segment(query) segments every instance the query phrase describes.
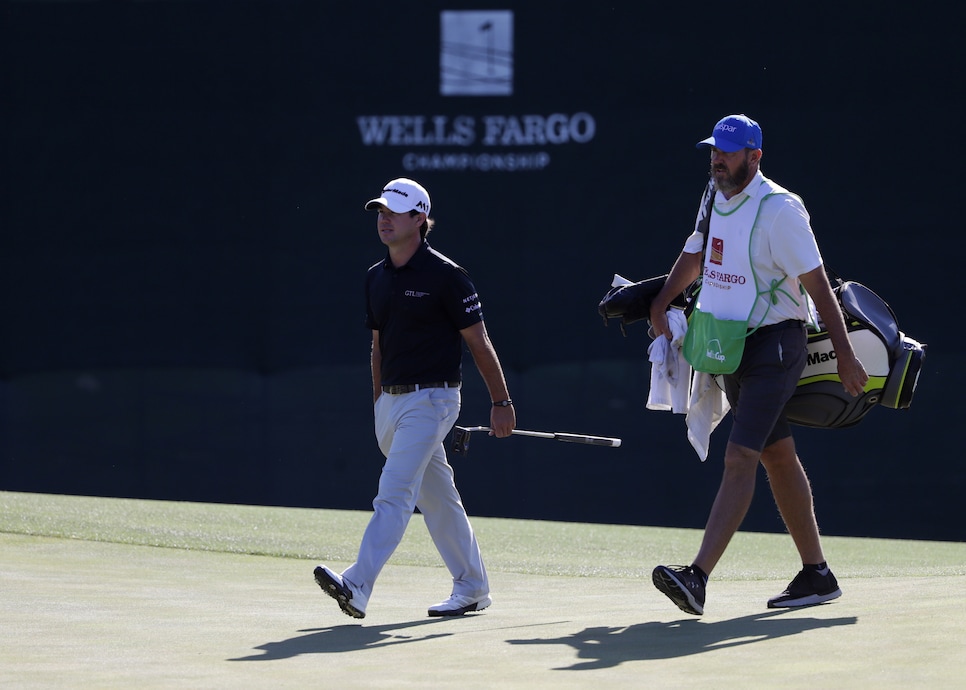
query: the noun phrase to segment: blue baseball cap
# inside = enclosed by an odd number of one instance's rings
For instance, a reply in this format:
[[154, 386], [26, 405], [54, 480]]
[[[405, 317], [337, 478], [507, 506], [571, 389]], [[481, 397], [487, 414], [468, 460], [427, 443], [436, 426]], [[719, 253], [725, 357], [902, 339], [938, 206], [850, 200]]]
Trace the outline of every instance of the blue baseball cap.
[[762, 145], [762, 131], [758, 123], [742, 114], [730, 115], [718, 121], [714, 128], [712, 136], [697, 143], [696, 147], [700, 148], [704, 146], [715, 147], [726, 152], [734, 152], [745, 148], [752, 149], [760, 149]]

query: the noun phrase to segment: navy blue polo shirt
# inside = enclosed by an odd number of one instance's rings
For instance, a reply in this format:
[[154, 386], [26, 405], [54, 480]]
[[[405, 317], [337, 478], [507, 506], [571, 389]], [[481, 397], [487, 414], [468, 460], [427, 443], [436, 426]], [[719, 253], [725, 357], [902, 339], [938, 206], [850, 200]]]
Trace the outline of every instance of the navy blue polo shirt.
[[462, 338], [459, 331], [483, 320], [480, 302], [475, 288], [466, 271], [450, 259], [434, 250], [424, 241], [405, 266], [396, 268], [388, 257], [369, 268], [366, 282], [367, 328], [379, 331], [379, 344], [381, 355], [381, 385], [399, 385], [461, 380]]

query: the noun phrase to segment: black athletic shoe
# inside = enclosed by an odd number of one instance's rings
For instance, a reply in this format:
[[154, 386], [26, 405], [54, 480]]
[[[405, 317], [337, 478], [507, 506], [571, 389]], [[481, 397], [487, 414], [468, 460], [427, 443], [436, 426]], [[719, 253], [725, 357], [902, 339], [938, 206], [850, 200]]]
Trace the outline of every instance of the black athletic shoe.
[[682, 611], [694, 615], [702, 615], [704, 611], [705, 595], [705, 584], [702, 577], [695, 573], [690, 566], [667, 566], [659, 565], [652, 571], [652, 580], [656, 588], [670, 598]]
[[780, 594], [769, 599], [767, 603], [768, 608], [778, 608], [808, 606], [823, 603], [839, 597], [842, 593], [835, 577], [830, 570], [826, 569], [824, 575], [813, 569], [803, 569], [795, 577], [785, 590]]

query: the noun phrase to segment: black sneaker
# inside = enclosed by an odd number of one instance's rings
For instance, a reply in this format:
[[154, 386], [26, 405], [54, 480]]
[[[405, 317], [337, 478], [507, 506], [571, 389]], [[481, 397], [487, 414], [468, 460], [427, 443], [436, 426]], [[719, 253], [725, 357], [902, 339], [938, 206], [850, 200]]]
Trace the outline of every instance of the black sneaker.
[[659, 565], [652, 571], [652, 580], [656, 588], [670, 598], [682, 611], [694, 615], [702, 615], [705, 599], [705, 584], [702, 577], [695, 573], [690, 566], [667, 566]]
[[839, 597], [842, 593], [832, 572], [826, 568], [825, 575], [814, 569], [804, 569], [798, 573], [785, 590], [780, 594], [769, 599], [767, 603], [768, 608], [778, 608], [808, 606], [823, 603]]

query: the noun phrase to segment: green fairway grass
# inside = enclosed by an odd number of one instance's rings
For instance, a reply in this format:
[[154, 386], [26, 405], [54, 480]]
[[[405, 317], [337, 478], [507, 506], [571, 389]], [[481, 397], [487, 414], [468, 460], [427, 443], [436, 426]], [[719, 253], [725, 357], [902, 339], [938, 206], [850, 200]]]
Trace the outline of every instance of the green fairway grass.
[[709, 584], [705, 617], [682, 614], [650, 584], [650, 570], [658, 563], [689, 563], [701, 537], [698, 530], [474, 518], [493, 588], [493, 607], [457, 620], [428, 619], [424, 610], [449, 594], [449, 579], [417, 513], [403, 542], [381, 575], [364, 621], [349, 619], [312, 582], [312, 567], [320, 561], [341, 569], [353, 560], [368, 512], [208, 504], [0, 492], [0, 686], [6, 688], [211, 687], [455, 688], [536, 687], [762, 687], [775, 688], [904, 687], [963, 687], [966, 670], [964, 600], [966, 596], [966, 543], [826, 537], [826, 552], [845, 592], [842, 598], [826, 605], [790, 611], [768, 611], [764, 600], [781, 590], [800, 567], [788, 535], [738, 533]]
[[[349, 562], [353, 561], [369, 512], [196, 503], [0, 492], [0, 532], [217, 552]], [[474, 523], [490, 569], [527, 574], [649, 578], [652, 563], [689, 561], [697, 547], [701, 533], [694, 530], [474, 517]], [[829, 557], [839, 573], [855, 577], [966, 575], [966, 543], [825, 537]], [[789, 537], [782, 535], [739, 532], [715, 574], [715, 579], [782, 579], [798, 566]], [[394, 565], [439, 566], [439, 558], [422, 525], [414, 525], [393, 557]]]

